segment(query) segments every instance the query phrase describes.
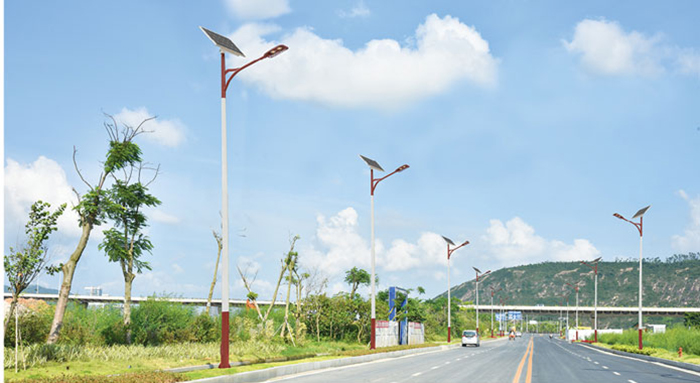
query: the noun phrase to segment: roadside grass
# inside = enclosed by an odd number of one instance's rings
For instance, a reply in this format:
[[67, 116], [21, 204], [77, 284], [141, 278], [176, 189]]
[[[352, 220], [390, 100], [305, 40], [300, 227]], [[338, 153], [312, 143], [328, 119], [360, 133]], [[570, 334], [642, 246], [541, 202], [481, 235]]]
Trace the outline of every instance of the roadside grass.
[[[681, 326], [677, 326], [672, 328], [667, 329], [665, 333], [643, 333], [643, 342], [644, 348], [648, 347], [660, 349], [664, 349], [672, 353], [677, 353], [680, 346], [685, 354], [700, 356], [700, 328], [688, 328]], [[634, 330], [627, 330], [620, 334], [601, 334], [598, 339], [602, 343], [613, 345], [619, 345], [638, 346], [638, 332]]]
[[[673, 352], [668, 350], [654, 347], [650, 347], [644, 346], [642, 354], [659, 358], [676, 361], [693, 364], [700, 365], [700, 355], [689, 354], [684, 352], [682, 357], [679, 358], [677, 352]], [[635, 353], [640, 353], [636, 346], [615, 344], [608, 344], [600, 342], [594, 344], [597, 346], [620, 351]]]
[[[18, 374], [14, 372], [14, 354], [9, 349], [5, 350], [4, 382], [21, 383], [36, 383], [81, 382], [89, 377], [85, 382], [131, 382], [131, 376], [140, 376], [133, 382], [144, 383], [174, 382], [215, 376], [226, 375], [284, 365], [403, 350], [439, 346], [447, 343], [426, 343], [419, 345], [394, 346], [370, 351], [366, 345], [342, 342], [307, 342], [304, 346], [296, 347], [290, 345], [249, 341], [244, 344], [238, 342], [230, 344], [231, 360], [252, 363], [247, 365], [237, 366], [224, 370], [216, 368], [188, 372], [179, 374], [159, 375], [154, 373], [161, 370], [178, 367], [199, 366], [209, 364], [216, 366], [219, 362], [219, 344], [187, 344], [144, 347], [145, 346], [80, 347], [72, 346], [61, 352], [61, 345], [51, 349], [53, 361], [36, 354], [33, 366], [27, 359], [27, 369], [23, 370], [21, 357]], [[8, 353], [12, 354], [8, 363]], [[34, 349], [34, 353], [41, 353]]]

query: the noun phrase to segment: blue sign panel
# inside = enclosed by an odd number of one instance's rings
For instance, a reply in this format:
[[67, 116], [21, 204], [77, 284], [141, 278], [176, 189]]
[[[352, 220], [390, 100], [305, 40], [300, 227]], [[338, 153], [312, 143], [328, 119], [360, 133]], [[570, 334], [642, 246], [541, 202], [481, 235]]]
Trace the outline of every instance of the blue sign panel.
[[508, 311], [508, 318], [511, 320], [522, 320], [522, 313], [519, 311]]

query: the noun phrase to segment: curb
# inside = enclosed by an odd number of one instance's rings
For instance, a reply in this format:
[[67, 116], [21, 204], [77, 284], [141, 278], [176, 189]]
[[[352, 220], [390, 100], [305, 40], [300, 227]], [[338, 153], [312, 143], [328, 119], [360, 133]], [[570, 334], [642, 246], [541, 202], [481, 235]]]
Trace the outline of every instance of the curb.
[[[346, 366], [369, 362], [377, 360], [395, 358], [408, 355], [440, 351], [461, 347], [461, 344], [454, 344], [434, 347], [418, 348], [414, 349], [372, 354], [360, 356], [335, 359], [323, 361], [302, 363], [290, 365], [274, 367], [260, 370], [200, 379], [191, 381], [192, 382], [207, 383], [244, 383], [261, 382], [278, 377], [306, 372], [316, 370]], [[203, 365], [205, 366], [189, 367], [187, 371], [215, 368], [215, 365]], [[171, 368], [170, 372], [178, 372]], [[245, 362], [236, 365], [249, 364]], [[234, 362], [230, 364], [234, 367]]]
[[643, 360], [667, 365], [680, 368], [697, 372], [700, 372], [700, 365], [698, 365], [670, 360], [661, 358], [638, 354], [621, 351], [593, 345], [591, 344], [580, 344], [585, 347], [589, 347], [609, 352], [614, 354]]

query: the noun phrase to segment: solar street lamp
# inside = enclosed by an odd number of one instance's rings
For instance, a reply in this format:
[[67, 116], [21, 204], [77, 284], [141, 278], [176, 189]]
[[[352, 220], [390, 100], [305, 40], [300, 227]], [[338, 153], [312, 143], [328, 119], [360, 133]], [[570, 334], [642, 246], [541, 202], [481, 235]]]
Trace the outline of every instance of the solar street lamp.
[[473, 268], [476, 273], [476, 331], [478, 336], [480, 336], [479, 329], [479, 288], [478, 290], [479, 277], [480, 273], [483, 279], [485, 277], [491, 272], [490, 270], [484, 273], [481, 273], [481, 272], [478, 268], [474, 267]]
[[376, 294], [375, 277], [375, 242], [374, 219], [374, 193], [378, 183], [394, 174], [409, 168], [409, 165], [405, 164], [399, 167], [394, 171], [383, 177], [374, 179], [374, 170], [384, 172], [384, 170], [376, 161], [360, 155], [361, 159], [370, 167], [370, 172], [371, 186], [370, 190], [371, 198], [371, 332], [370, 349], [376, 349], [376, 307], [375, 298]]
[[228, 188], [226, 110], [226, 91], [232, 79], [242, 70], [264, 59], [272, 58], [289, 49], [284, 45], [279, 45], [269, 50], [262, 56], [238, 68], [226, 69], [225, 58], [225, 52], [240, 57], [245, 57], [242, 51], [228, 38], [200, 26], [200, 28], [209, 39], [220, 49], [221, 59], [221, 123], [222, 145], [222, 253], [222, 306], [221, 310], [222, 320], [221, 345], [220, 352], [221, 360], [219, 368], [230, 368], [229, 359], [229, 277], [228, 273], [229, 267], [229, 249]]
[[500, 288], [497, 290], [496, 290], [491, 286], [490, 285], [491, 295], [491, 338], [494, 338], [493, 331], [493, 321], [494, 317], [493, 310], [493, 301], [494, 293], [497, 292], [501, 291], [504, 289]]
[[450, 239], [442, 235], [447, 244], [447, 271], [448, 293], [448, 300], [447, 304], [448, 308], [448, 329], [447, 342], [450, 343], [451, 341], [451, 297], [450, 274], [450, 258], [452, 253], [456, 250], [464, 246], [469, 244], [469, 241], [466, 241], [460, 245], [450, 249], [450, 246], [455, 246], [455, 243]]
[[598, 267], [598, 263], [603, 257], [599, 257], [589, 263], [584, 261], [580, 261], [580, 263], [585, 265], [593, 269], [594, 273], [594, 332], [594, 341], [596, 342], [598, 341], [597, 332], [597, 289], [598, 271], [597, 273]]
[[630, 223], [634, 225], [637, 229], [639, 233], [640, 237], [640, 245], [639, 268], [639, 306], [638, 323], [639, 343], [639, 347], [640, 351], [643, 347], [642, 338], [642, 300], [643, 296], [642, 279], [642, 250], [643, 228], [643, 216], [650, 207], [650, 205], [639, 210], [632, 218], [633, 219], [639, 218], [639, 222], [634, 222], [625, 218], [621, 215], [617, 213], [613, 214], [613, 216], [620, 219]]

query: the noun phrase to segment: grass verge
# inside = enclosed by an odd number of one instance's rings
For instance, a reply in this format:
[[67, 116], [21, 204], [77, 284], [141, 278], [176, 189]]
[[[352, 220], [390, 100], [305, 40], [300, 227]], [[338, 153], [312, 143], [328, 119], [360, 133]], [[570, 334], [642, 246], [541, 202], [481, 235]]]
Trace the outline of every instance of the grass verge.
[[644, 347], [641, 353], [637, 347], [626, 345], [613, 345], [602, 343], [595, 343], [595, 345], [609, 349], [640, 354], [646, 355], [659, 358], [676, 361], [698, 365], [700, 365], [700, 356], [691, 354], [684, 354], [683, 357], [678, 357], [678, 354], [664, 349], [649, 347]]

